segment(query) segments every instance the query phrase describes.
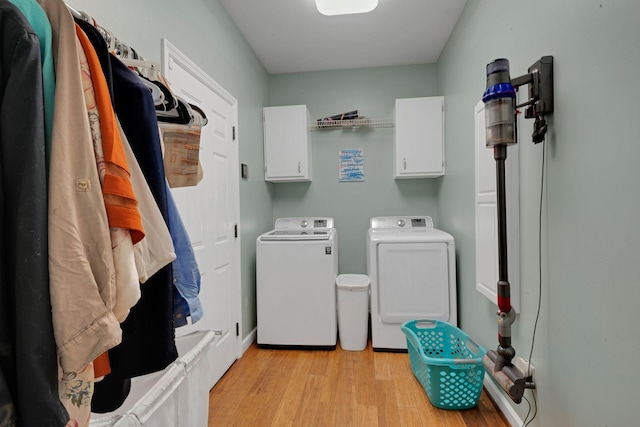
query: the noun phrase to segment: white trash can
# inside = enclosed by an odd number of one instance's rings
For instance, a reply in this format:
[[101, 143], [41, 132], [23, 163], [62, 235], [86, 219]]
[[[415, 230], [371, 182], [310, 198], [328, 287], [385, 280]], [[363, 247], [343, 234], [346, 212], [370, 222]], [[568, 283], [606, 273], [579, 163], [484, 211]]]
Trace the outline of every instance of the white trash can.
[[352, 351], [362, 351], [367, 347], [368, 335], [369, 297], [369, 276], [360, 274], [342, 274], [337, 276], [336, 283], [337, 287], [338, 325], [340, 347], [345, 350]]

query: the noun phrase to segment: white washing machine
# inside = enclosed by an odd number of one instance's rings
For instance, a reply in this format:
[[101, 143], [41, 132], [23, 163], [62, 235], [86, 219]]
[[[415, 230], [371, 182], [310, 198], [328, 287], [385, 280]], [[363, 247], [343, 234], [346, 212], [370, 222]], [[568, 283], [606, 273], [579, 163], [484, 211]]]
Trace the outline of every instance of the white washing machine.
[[407, 350], [406, 339], [401, 330], [401, 325], [406, 321], [420, 319], [438, 319], [457, 326], [455, 246], [454, 239], [450, 234], [434, 228], [432, 220], [429, 216], [410, 217], [409, 216], [371, 218], [367, 238], [367, 272], [370, 278], [371, 288], [371, 309], [372, 347], [376, 350]]
[[257, 339], [258, 345], [291, 346], [335, 347], [337, 338], [336, 289], [335, 283], [338, 271], [337, 236], [333, 218], [323, 217], [298, 218], [277, 218], [275, 229], [259, 236], [256, 242]]

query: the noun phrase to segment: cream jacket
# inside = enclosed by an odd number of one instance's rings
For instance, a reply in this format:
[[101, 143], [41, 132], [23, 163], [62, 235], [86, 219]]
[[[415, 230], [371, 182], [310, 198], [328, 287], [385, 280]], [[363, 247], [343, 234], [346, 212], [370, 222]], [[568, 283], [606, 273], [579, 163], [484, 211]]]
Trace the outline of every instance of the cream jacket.
[[94, 155], [78, 60], [78, 47], [73, 19], [62, 0], [38, 0], [50, 20], [53, 36], [53, 48], [56, 77], [56, 89], [49, 183], [49, 259], [50, 289], [54, 332], [60, 364], [64, 372], [75, 372], [121, 341], [121, 329], [113, 311], [115, 295], [115, 272], [106, 212]]
[[176, 255], [171, 235], [145, 178], [132, 150], [128, 140], [119, 124], [120, 132], [130, 170], [131, 182], [137, 199], [146, 237], [134, 245], [134, 253], [136, 266], [140, 283], [144, 283], [161, 269], [176, 259]]

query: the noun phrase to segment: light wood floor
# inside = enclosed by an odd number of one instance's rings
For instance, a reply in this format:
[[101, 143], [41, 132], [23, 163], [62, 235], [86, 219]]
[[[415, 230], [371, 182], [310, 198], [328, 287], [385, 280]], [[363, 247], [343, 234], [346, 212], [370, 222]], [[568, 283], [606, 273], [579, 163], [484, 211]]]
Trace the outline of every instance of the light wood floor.
[[449, 411], [436, 408], [431, 405], [424, 390], [414, 376], [406, 353], [373, 352], [370, 346], [363, 352], [343, 351], [338, 345], [335, 351], [266, 349], [257, 347], [255, 343], [227, 372], [210, 393], [209, 412], [209, 426], [319, 426], [414, 427], [427, 426], [495, 427], [509, 426], [484, 391], [477, 407], [463, 411]]

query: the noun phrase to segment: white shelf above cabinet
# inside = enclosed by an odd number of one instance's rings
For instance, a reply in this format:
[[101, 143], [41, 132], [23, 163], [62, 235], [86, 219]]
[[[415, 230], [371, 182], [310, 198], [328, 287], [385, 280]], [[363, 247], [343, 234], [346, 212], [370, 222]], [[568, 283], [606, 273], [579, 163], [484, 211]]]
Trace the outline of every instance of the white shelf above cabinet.
[[444, 97], [429, 97], [396, 99], [394, 111], [394, 117], [395, 127], [393, 143], [394, 165], [394, 178], [397, 179], [438, 177], [444, 175]]
[[265, 181], [272, 182], [307, 182], [312, 180], [311, 143], [310, 130], [307, 125], [310, 120], [310, 113], [305, 105], [294, 105], [290, 106], [263, 107], [264, 140], [264, 155]]
[[360, 119], [341, 120], [337, 120], [329, 122], [324, 122], [312, 121], [308, 122], [308, 128], [314, 131], [318, 130], [341, 129], [347, 129], [363, 127], [382, 128], [390, 128], [394, 127], [394, 119], [384, 119], [358, 118]]

